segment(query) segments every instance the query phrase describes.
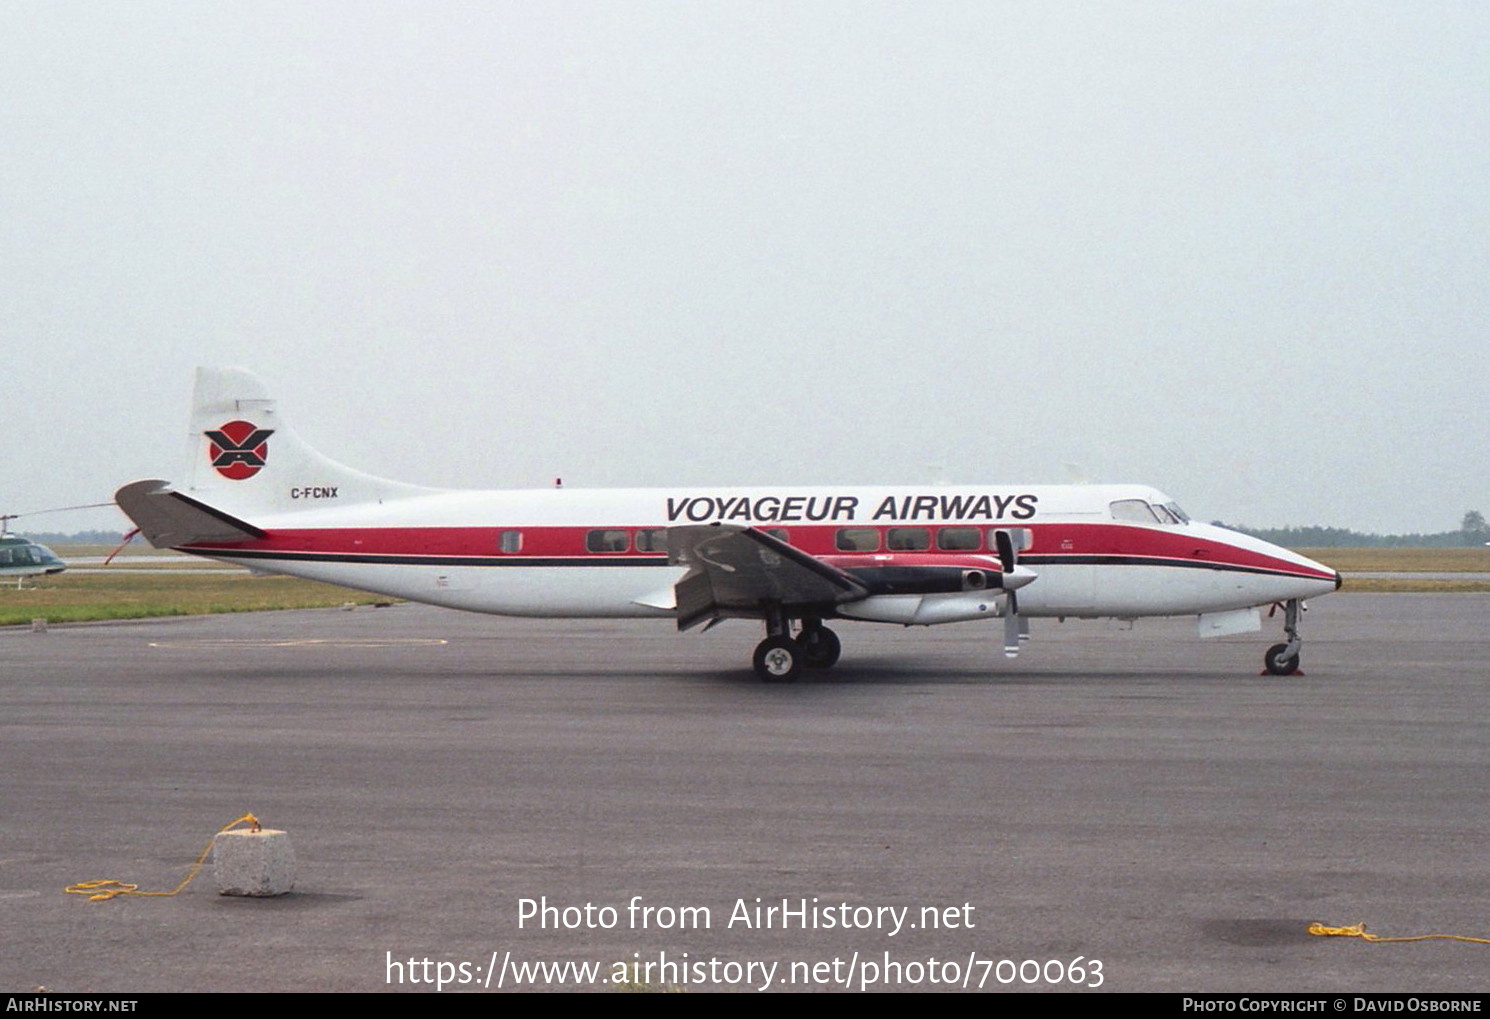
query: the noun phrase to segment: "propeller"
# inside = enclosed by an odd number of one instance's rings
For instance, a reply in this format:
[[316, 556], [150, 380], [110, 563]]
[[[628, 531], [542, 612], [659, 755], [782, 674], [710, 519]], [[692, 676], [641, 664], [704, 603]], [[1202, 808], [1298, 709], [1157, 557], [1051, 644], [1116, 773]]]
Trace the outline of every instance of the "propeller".
[[1033, 574], [1028, 570], [1018, 566], [1017, 552], [1011, 533], [1006, 530], [999, 530], [995, 532], [996, 547], [1004, 577], [1003, 584], [1006, 592], [1007, 604], [1004, 616], [1004, 648], [1006, 657], [1013, 658], [1018, 655], [1021, 636], [1028, 634], [1018, 613], [1018, 599], [1016, 588], [1033, 579]]

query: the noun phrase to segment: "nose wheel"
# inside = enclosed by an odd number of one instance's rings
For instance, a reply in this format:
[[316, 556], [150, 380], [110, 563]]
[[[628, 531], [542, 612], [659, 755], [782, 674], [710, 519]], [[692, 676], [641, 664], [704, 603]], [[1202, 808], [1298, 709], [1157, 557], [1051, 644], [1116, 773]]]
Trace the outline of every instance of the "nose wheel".
[[1292, 599], [1285, 603], [1285, 633], [1288, 638], [1287, 643], [1276, 644], [1269, 648], [1264, 657], [1265, 674], [1280, 676], [1303, 675], [1300, 665], [1302, 641], [1298, 631], [1298, 625], [1302, 604], [1298, 599]]
[[1301, 674], [1299, 669], [1300, 657], [1298, 653], [1289, 654], [1289, 644], [1280, 643], [1269, 648], [1265, 655], [1265, 666], [1267, 673], [1279, 676]]

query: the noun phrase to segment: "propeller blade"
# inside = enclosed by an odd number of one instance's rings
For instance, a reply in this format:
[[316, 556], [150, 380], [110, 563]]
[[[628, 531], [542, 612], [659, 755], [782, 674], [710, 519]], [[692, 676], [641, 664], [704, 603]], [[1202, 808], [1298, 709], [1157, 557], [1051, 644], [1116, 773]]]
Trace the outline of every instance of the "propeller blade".
[[995, 531], [995, 538], [997, 551], [1003, 572], [1012, 573], [1017, 565], [1017, 556], [1011, 534], [1005, 530]]

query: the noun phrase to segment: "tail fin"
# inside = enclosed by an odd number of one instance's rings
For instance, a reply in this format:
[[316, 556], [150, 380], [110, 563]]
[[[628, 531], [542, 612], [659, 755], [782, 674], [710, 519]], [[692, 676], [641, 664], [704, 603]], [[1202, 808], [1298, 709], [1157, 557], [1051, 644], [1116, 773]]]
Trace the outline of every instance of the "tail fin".
[[326, 458], [304, 443], [280, 416], [262, 381], [242, 369], [197, 369], [185, 476], [173, 487], [201, 503], [246, 520], [289, 511], [356, 504], [429, 493], [436, 490], [394, 482], [360, 472]]

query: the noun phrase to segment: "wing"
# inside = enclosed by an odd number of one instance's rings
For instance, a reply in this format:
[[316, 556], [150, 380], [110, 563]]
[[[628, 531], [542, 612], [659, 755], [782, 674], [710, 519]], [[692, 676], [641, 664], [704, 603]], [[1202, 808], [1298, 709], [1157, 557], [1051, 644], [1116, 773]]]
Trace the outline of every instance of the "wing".
[[731, 616], [760, 617], [767, 607], [828, 607], [866, 597], [869, 588], [849, 574], [800, 551], [755, 528], [722, 524], [668, 527], [669, 563], [689, 566], [689, 571], [674, 585], [678, 626], [683, 631], [707, 620], [712, 621]]

